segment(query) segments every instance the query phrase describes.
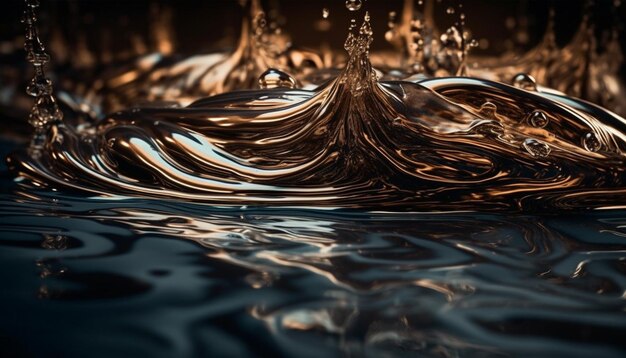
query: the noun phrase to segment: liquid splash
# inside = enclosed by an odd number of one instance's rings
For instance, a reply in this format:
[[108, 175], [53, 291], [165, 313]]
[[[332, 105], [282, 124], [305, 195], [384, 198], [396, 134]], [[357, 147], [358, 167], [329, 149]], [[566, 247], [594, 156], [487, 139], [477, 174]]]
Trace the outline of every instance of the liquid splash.
[[80, 130], [64, 124], [49, 127], [44, 155], [39, 159], [21, 155], [10, 158], [8, 163], [19, 176], [38, 186], [63, 187], [105, 195], [154, 196], [225, 205], [269, 205], [382, 210], [526, 210], [604, 208], [622, 205], [626, 192], [625, 174], [626, 120], [594, 105], [550, 92], [530, 91], [501, 83], [465, 77], [427, 79], [414, 82], [399, 81], [380, 82], [368, 59], [372, 32], [368, 14], [360, 27], [352, 26], [345, 45], [350, 58], [340, 76], [313, 91], [280, 88], [258, 91], [233, 92], [199, 100], [184, 108], [136, 108], [114, 114]]
[[[548, 26], [542, 41], [534, 48], [519, 57], [511, 53], [498, 60], [485, 60], [474, 72], [475, 76], [508, 83], [518, 73], [524, 73], [532, 76], [538, 84], [578, 98], [582, 98], [612, 110], [622, 116], [626, 115], [626, 89], [619, 76], [620, 67], [623, 62], [623, 57], [619, 39], [617, 24], [613, 25], [608, 35], [604, 37], [603, 43], [599, 45], [594, 32], [594, 26], [588, 14], [584, 16], [578, 31], [567, 45], [560, 47], [556, 44], [554, 11], [550, 11]], [[618, 12], [617, 5], [613, 11]]]
[[[177, 106], [187, 105], [200, 98], [243, 89], [258, 89], [258, 78], [268, 69], [276, 69], [293, 73], [298, 73], [304, 69], [319, 68], [323, 65], [317, 53], [296, 48], [292, 46], [288, 35], [283, 32], [277, 21], [268, 18], [259, 0], [247, 0], [242, 2], [243, 12], [239, 38], [233, 50], [226, 52], [215, 52], [188, 57], [182, 59], [170, 56], [168, 52], [159, 51], [139, 57], [135, 62], [126, 68], [106, 74], [103, 78], [98, 78], [85, 97], [102, 97], [91, 106], [103, 108], [96, 112], [108, 113], [133, 106], [138, 103]], [[166, 46], [168, 42], [159, 41], [159, 46]], [[160, 30], [157, 38], [164, 37]]]
[[396, 12], [390, 12], [388, 25], [389, 29], [385, 35], [385, 39], [394, 46], [401, 55], [398, 69], [388, 65], [389, 54], [385, 54], [380, 58], [375, 59], [375, 64], [388, 72], [394, 71], [400, 74], [400, 79], [414, 75], [419, 75], [431, 77], [458, 76], [467, 76], [467, 58], [470, 50], [477, 46], [477, 42], [470, 38], [470, 33], [466, 29], [466, 18], [461, 1], [458, 5], [458, 12], [452, 5], [445, 10], [447, 14], [455, 17], [455, 22], [442, 33], [439, 32], [434, 19], [434, 5], [433, 1], [421, 2], [416, 5], [414, 0], [405, 0], [402, 13], [398, 22]]
[[28, 85], [26, 91], [31, 96], [36, 98], [29, 117], [29, 123], [35, 128], [35, 132], [30, 148], [30, 154], [35, 157], [39, 156], [45, 140], [43, 131], [47, 125], [59, 123], [63, 119], [63, 115], [60, 110], [53, 95], [52, 81], [46, 77], [45, 68], [46, 64], [50, 61], [50, 57], [46, 51], [39, 37], [37, 25], [38, 18], [36, 12], [39, 5], [38, 0], [25, 0], [26, 7], [22, 19], [26, 29], [24, 49], [26, 52], [26, 60], [31, 63], [34, 69], [34, 76]]
[[[506, 83], [515, 83], [515, 77], [519, 74], [533, 76], [535, 84], [593, 102], [622, 116], [626, 116], [626, 90], [619, 73], [623, 58], [619, 39], [620, 3], [616, 1], [612, 7], [612, 25], [599, 44], [596, 38], [595, 27], [591, 17], [593, 2], [587, 2], [583, 19], [576, 33], [567, 45], [561, 47], [557, 45], [554, 27], [557, 20], [554, 10], [550, 10], [548, 24], [542, 40], [537, 46], [522, 54], [511, 51], [496, 57], [484, 56], [473, 56], [470, 76]], [[432, 0], [416, 5], [413, 0], [405, 0], [403, 10], [397, 22], [395, 12], [391, 14], [388, 31], [385, 37], [402, 56], [396, 65], [387, 65], [394, 56], [386, 53], [373, 57], [373, 63], [391, 76], [402, 80], [416, 74], [427, 77], [436, 77], [468, 75], [467, 57], [471, 49], [478, 46], [478, 41], [470, 37], [465, 25], [466, 18], [461, 8], [457, 11], [453, 6], [445, 10], [450, 17], [457, 17], [454, 25], [441, 32], [438, 28], [433, 15], [435, 7]], [[527, 30], [520, 30], [518, 36], [528, 38]]]
[[[3, 275], [0, 299], [6, 330], [0, 333], [0, 356], [41, 355], [110, 357], [115, 356], [348, 356], [514, 356], [623, 357], [625, 282], [626, 214], [624, 210], [572, 213], [572, 209], [623, 209], [625, 200], [625, 120], [600, 107], [547, 88], [536, 73], [516, 72], [502, 81], [465, 77], [434, 78], [412, 58], [404, 67], [412, 77], [394, 81], [370, 64], [372, 32], [367, 15], [361, 27], [353, 26], [345, 43], [347, 62], [313, 90], [302, 90], [303, 78], [283, 68], [265, 68], [249, 85], [259, 89], [225, 93], [196, 101], [181, 94], [190, 106], [174, 108], [163, 101], [141, 109], [133, 96], [131, 107], [91, 122], [59, 93], [64, 120], [34, 121], [41, 139], [38, 152], [20, 151], [8, 159], [15, 176], [0, 175], [0, 271]], [[457, 74], [457, 62], [446, 75]], [[446, 211], [442, 213], [417, 213], [413, 211]], [[470, 67], [466, 76], [479, 73]]]

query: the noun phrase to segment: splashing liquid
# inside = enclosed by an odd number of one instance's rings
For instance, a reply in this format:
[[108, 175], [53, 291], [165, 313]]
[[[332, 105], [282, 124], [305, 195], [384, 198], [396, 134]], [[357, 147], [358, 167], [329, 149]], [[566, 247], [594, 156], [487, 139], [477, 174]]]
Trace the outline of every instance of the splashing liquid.
[[23, 154], [10, 157], [9, 164], [18, 175], [39, 186], [71, 188], [107, 196], [153, 196], [223, 205], [266, 205], [383, 210], [529, 210], [609, 207], [622, 204], [626, 193], [625, 173], [626, 121], [594, 105], [556, 94], [537, 92], [485, 80], [458, 77], [423, 80], [417, 83], [399, 81], [379, 82], [368, 58], [373, 35], [367, 13], [361, 27], [352, 26], [344, 46], [350, 57], [340, 76], [313, 91], [279, 88], [227, 93], [197, 101], [185, 108], [137, 108], [112, 115], [83, 130], [53, 125], [47, 133], [44, 155], [37, 159]]
[[[385, 36], [386, 40], [396, 47], [403, 55], [401, 62], [401, 69], [407, 68], [410, 70], [404, 78], [411, 74], [418, 74], [428, 76], [464, 76], [468, 75], [466, 62], [469, 51], [478, 45], [476, 41], [469, 38], [469, 34], [465, 29], [466, 17], [461, 3], [458, 4], [458, 10], [451, 6], [446, 8], [446, 14], [456, 19], [453, 26], [449, 27], [441, 35], [436, 27], [433, 14], [434, 6], [432, 1], [421, 2], [416, 6], [414, 0], [405, 0], [400, 22], [395, 22], [396, 12], [390, 13], [389, 30]], [[384, 68], [389, 67], [378, 63]]]
[[[619, 79], [619, 70], [623, 61], [623, 57], [618, 34], [618, 14], [609, 35], [605, 39], [602, 46], [598, 46], [595, 36], [593, 23], [589, 14], [592, 11], [588, 8], [583, 18], [581, 25], [569, 44], [561, 48], [557, 47], [555, 32], [555, 13], [551, 9], [547, 29], [542, 41], [534, 48], [520, 56], [513, 53], [504, 56], [496, 60], [484, 60], [479, 62], [479, 67], [473, 70], [473, 75], [484, 78], [508, 83], [512, 77], [514, 84], [519, 82], [517, 73], [526, 74], [532, 77], [532, 82], [559, 91], [568, 95], [585, 99], [610, 109], [622, 116], [626, 115], [626, 89]], [[617, 15], [619, 4], [618, 3], [613, 10]], [[587, 7], [591, 6], [592, 2], [587, 2]]]
[[25, 0], [26, 7], [23, 16], [22, 21], [25, 25], [26, 30], [24, 47], [27, 61], [31, 63], [34, 69], [34, 76], [27, 87], [27, 92], [30, 96], [35, 97], [35, 103], [31, 111], [29, 118], [29, 122], [35, 129], [35, 134], [30, 149], [31, 155], [38, 157], [45, 141], [44, 134], [46, 127], [50, 124], [58, 123], [62, 120], [63, 116], [59, 109], [53, 94], [52, 81], [46, 77], [44, 68], [50, 60], [50, 56], [46, 53], [45, 48], [40, 40], [37, 25], [37, 15], [36, 11], [39, 6], [38, 0]]
[[[177, 108], [151, 102], [149, 108], [131, 107], [93, 121], [81, 121], [82, 112], [63, 106], [65, 116], [37, 122], [39, 150], [17, 153], [8, 159], [18, 183], [10, 183], [4, 175], [0, 201], [0, 268], [3, 287], [0, 302], [7, 312], [0, 351], [10, 357], [24, 354], [99, 357], [136, 356], [398, 356], [473, 357], [512, 356], [623, 357], [626, 227], [625, 210], [573, 213], [570, 209], [623, 208], [626, 196], [626, 120], [599, 107], [545, 88], [540, 75], [516, 70], [503, 82], [467, 77], [433, 78], [433, 70], [454, 76], [461, 61], [437, 68], [445, 56], [429, 53], [442, 34], [429, 32], [426, 6], [424, 22], [412, 27], [424, 42], [405, 58], [406, 79], [388, 82], [388, 74], [371, 67], [373, 34], [368, 13], [359, 27], [355, 20], [345, 41], [346, 61], [322, 86], [302, 90], [303, 77], [274, 65], [246, 73], [246, 84], [255, 90], [228, 92], [195, 101], [183, 108], [180, 101], [204, 96], [182, 85]], [[138, 90], [140, 81], [129, 81], [117, 89]], [[163, 81], [155, 88], [176, 88], [175, 82]], [[204, 77], [181, 71], [178, 79]], [[360, 17], [368, 5], [349, 13]], [[444, 213], [417, 213], [413, 211], [449, 211]]]
[[[446, 14], [450, 17], [457, 17], [455, 24], [440, 34], [433, 17], [433, 0], [416, 4], [413, 0], [405, 0], [400, 23], [390, 22], [386, 38], [402, 55], [399, 68], [387, 69], [390, 57], [387, 53], [374, 59], [374, 65], [392, 72], [402, 72], [404, 76], [392, 76], [403, 79], [414, 73], [429, 77], [469, 75], [490, 80], [518, 85], [517, 75], [531, 76], [536, 85], [552, 88], [567, 95], [589, 100], [613, 111], [622, 116], [626, 115], [626, 89], [620, 80], [619, 71], [623, 58], [619, 40], [620, 4], [615, 2], [613, 9], [612, 29], [599, 46], [596, 40], [591, 15], [593, 2], [588, 2], [582, 22], [576, 34], [568, 44], [560, 49], [556, 44], [554, 28], [555, 24], [555, 13], [551, 9], [547, 29], [543, 39], [536, 47], [525, 53], [509, 52], [497, 57], [477, 57], [472, 60], [471, 74], [467, 68], [467, 58], [471, 48], [478, 47], [479, 42], [469, 37], [469, 32], [465, 30], [466, 17], [461, 8], [447, 7]], [[528, 35], [525, 30], [520, 30], [517, 36], [527, 39]]]
[[[243, 14], [239, 38], [235, 47], [231, 52], [217, 52], [189, 57], [184, 59], [167, 57], [167, 52], [161, 51], [142, 56], [127, 68], [102, 78], [97, 79], [86, 97], [104, 97], [103, 103], [95, 103], [94, 107], [102, 106], [104, 113], [125, 109], [140, 103], [149, 103], [163, 106], [168, 105], [182, 106], [204, 97], [242, 89], [258, 89], [258, 77], [271, 67], [291, 74], [308, 67], [317, 68], [323, 67], [319, 55], [308, 51], [291, 48], [289, 38], [275, 22], [267, 16], [259, 0], [247, 0], [242, 2]], [[163, 38], [162, 32], [157, 31], [154, 37]], [[168, 46], [167, 42], [159, 41], [160, 46]]]

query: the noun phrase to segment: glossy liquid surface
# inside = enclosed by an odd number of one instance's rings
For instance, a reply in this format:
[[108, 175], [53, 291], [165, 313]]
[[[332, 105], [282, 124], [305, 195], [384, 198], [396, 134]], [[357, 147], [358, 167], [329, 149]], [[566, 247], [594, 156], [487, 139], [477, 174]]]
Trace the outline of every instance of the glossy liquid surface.
[[626, 331], [624, 315], [626, 227], [626, 212], [615, 211], [578, 215], [434, 214], [373, 214], [294, 210], [248, 210], [212, 208], [202, 205], [138, 199], [115, 201], [38, 192], [19, 193], [20, 189], [2, 195], [0, 235], [1, 313], [3, 343], [0, 350], [22, 356], [100, 357], [233, 355], [296, 356], [388, 356], [425, 355], [434, 357], [548, 355], [623, 357], [623, 336]]
[[[141, 56], [86, 85], [58, 92], [62, 117], [44, 72], [44, 48], [32, 50], [36, 71], [30, 93], [38, 99], [30, 118], [37, 136], [28, 147], [0, 141], [3, 158], [8, 153], [8, 168], [0, 168], [0, 356], [125, 357], [269, 356], [464, 357], [525, 356], [620, 357], [626, 353], [623, 337], [626, 333], [626, 120], [599, 105], [619, 105], [620, 87], [603, 88], [615, 75], [614, 68], [578, 60], [589, 43], [586, 22], [570, 46], [557, 51], [548, 32], [543, 42], [521, 59], [504, 58], [475, 68], [467, 65], [473, 41], [465, 32], [462, 6], [448, 7], [446, 12], [460, 21], [440, 34], [428, 27], [430, 2], [406, 3], [399, 21], [392, 16], [387, 40], [403, 49], [399, 70], [385, 55], [369, 53], [373, 37], [366, 1], [345, 1], [346, 10], [364, 22], [352, 21], [343, 54], [288, 49], [286, 35], [269, 22], [258, 1], [246, 1], [239, 41], [232, 52], [220, 52], [167, 62], [174, 46], [164, 25], [158, 28], [159, 54]], [[331, 21], [334, 11], [322, 9], [322, 19]], [[38, 47], [36, 35], [26, 43]], [[592, 72], [577, 71], [591, 63]], [[567, 57], [561, 67], [553, 61]]]

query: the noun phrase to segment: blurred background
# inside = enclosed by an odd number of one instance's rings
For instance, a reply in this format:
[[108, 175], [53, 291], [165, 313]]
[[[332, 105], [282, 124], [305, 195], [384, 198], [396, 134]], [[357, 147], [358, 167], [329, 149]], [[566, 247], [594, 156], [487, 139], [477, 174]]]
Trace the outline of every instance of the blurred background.
[[[87, 48], [97, 55], [105, 49], [115, 52], [123, 52], [134, 46], [133, 41], [138, 35], [146, 40], [147, 47], [154, 42], [152, 26], [160, 20], [171, 21], [171, 36], [175, 45], [174, 51], [185, 54], [194, 54], [233, 46], [239, 32], [243, 10], [238, 0], [189, 1], [151, 0], [42, 0], [40, 30], [43, 41], [49, 43], [51, 36], [62, 35], [70, 44], [78, 44], [81, 37], [87, 37]], [[626, 17], [625, 6], [616, 7], [618, 0], [596, 0], [593, 4], [587, 0], [563, 0], [559, 1], [535, 0], [467, 0], [462, 2], [467, 25], [475, 38], [488, 40], [473, 53], [495, 55], [511, 49], [529, 49], [541, 38], [545, 30], [550, 7], [555, 9], [555, 25], [558, 43], [562, 45], [568, 42], [576, 31], [587, 8], [591, 8], [590, 14], [599, 38], [614, 26], [624, 27], [619, 22]], [[334, 48], [342, 48], [350, 18], [363, 15], [347, 11], [343, 0], [317, 0], [307, 1], [285, 0], [263, 0], [262, 4], [269, 16], [277, 18], [280, 25], [297, 46], [316, 48], [324, 41]], [[2, 4], [0, 27], [0, 52], [5, 56], [23, 43], [23, 28], [19, 21], [23, 7], [23, 1], [11, 0]], [[390, 11], [402, 12], [403, 0], [367, 0], [362, 8], [370, 11], [375, 34], [374, 50], [391, 48], [384, 38]], [[457, 0], [435, 0], [434, 17], [439, 28], [446, 29], [457, 17], [446, 14], [446, 9], [457, 4]], [[330, 29], [319, 25], [323, 7], [330, 10]], [[72, 53], [68, 52], [66, 56], [55, 58], [55, 62], [72, 61]], [[166, 19], [161, 15], [167, 11]], [[624, 35], [621, 43], [626, 44]]]
[[[39, 35], [53, 57], [47, 71], [57, 87], [69, 88], [81, 94], [81, 80], [88, 86], [88, 79], [96, 78], [104, 72], [127, 64], [135, 58], [154, 52], [170, 56], [172, 61], [191, 55], [230, 50], [236, 45], [245, 13], [242, 0], [179, 1], [161, 0], [42, 0], [40, 8]], [[593, 25], [599, 52], [612, 32], [619, 31], [623, 57], [626, 46], [624, 31], [625, 7], [616, 0], [509, 0], [466, 0], [461, 2], [466, 18], [466, 28], [480, 45], [470, 53], [469, 64], [481, 57], [495, 57], [507, 54], [522, 54], [539, 44], [546, 30], [550, 9], [554, 9], [556, 42], [560, 47], [569, 43], [578, 30], [586, 13]], [[359, 12], [351, 12], [346, 9], [344, 0], [262, 0], [261, 3], [269, 19], [283, 30], [295, 47], [317, 51], [323, 46], [342, 52], [350, 18], [362, 18], [365, 9], [371, 13], [374, 32], [373, 51], [394, 50], [385, 39], [390, 12], [395, 10], [400, 18], [404, 0], [366, 0]], [[20, 0], [11, 0], [2, 4], [0, 27], [0, 116], [20, 127], [32, 104], [32, 98], [24, 96], [24, 89], [33, 69], [24, 59], [24, 30], [20, 20], [25, 3]], [[458, 14], [450, 15], [446, 10], [450, 7], [458, 8], [459, 0], [432, 0], [434, 7], [433, 15], [437, 29], [441, 32], [458, 20]], [[622, 58], [615, 57], [610, 60], [621, 64], [619, 78], [624, 82], [626, 71]], [[328, 20], [323, 21], [322, 14], [324, 8], [329, 10]], [[1, 131], [14, 130], [12, 126]], [[72, 83], [66, 86], [63, 81]]]

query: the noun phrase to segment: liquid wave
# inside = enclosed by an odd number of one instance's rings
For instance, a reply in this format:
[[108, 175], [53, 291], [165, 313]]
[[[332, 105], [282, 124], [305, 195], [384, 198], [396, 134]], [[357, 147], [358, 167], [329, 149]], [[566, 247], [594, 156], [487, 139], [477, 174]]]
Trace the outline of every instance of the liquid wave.
[[368, 58], [372, 34], [368, 17], [359, 30], [353, 29], [345, 43], [350, 59], [340, 76], [313, 91], [279, 88], [228, 93], [196, 101], [185, 108], [136, 108], [111, 115], [96, 124], [79, 130], [63, 123], [49, 128], [44, 152], [34, 157], [14, 156], [8, 160], [12, 169], [39, 186], [68, 187], [106, 195], [155, 196], [226, 205], [269, 205], [392, 210], [488, 210], [493, 209], [538, 210], [544, 208], [592, 208], [622, 205], [626, 196], [625, 178], [626, 120], [601, 108], [542, 88], [538, 90], [529, 76], [514, 86], [472, 78], [456, 77], [409, 81], [379, 82]]

